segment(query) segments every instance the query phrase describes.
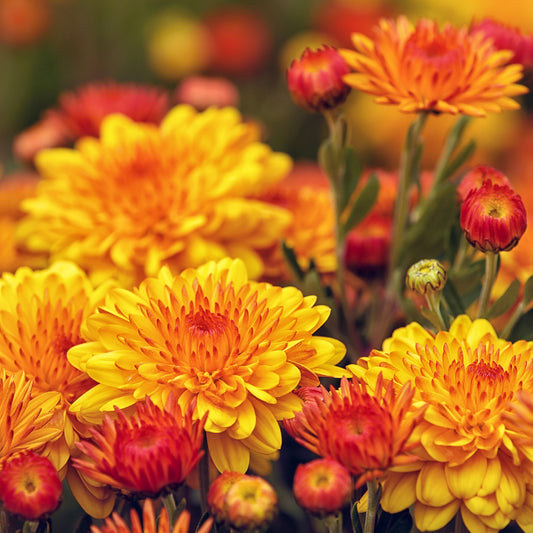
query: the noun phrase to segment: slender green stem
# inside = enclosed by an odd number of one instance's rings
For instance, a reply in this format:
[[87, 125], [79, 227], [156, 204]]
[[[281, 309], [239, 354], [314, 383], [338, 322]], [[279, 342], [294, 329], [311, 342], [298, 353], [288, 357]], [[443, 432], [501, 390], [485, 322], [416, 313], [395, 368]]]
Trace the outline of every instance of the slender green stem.
[[210, 483], [209, 468], [209, 462], [210, 460], [208, 447], [207, 442], [207, 436], [204, 431], [204, 437], [202, 447], [204, 453], [199, 462], [198, 469], [199, 473], [200, 495], [200, 500], [202, 512], [207, 512], [207, 495], [209, 488]]
[[342, 525], [342, 514], [338, 512], [336, 514], [326, 516], [323, 521], [327, 529], [328, 533], [342, 533], [343, 530]]
[[161, 495], [161, 499], [165, 508], [167, 511], [171, 528], [173, 527], [174, 523], [174, 517], [177, 507], [175, 502], [174, 495], [170, 492], [169, 492], [162, 496]]
[[447, 330], [445, 323], [442, 316], [440, 305], [442, 294], [441, 292], [431, 292], [431, 291], [426, 294], [426, 300], [428, 307], [431, 312], [432, 320], [433, 325], [439, 330]]
[[367, 482], [368, 499], [368, 503], [363, 532], [366, 533], [372, 533], [374, 532], [376, 517], [380, 499], [379, 494], [379, 483], [375, 479]]
[[[409, 130], [401, 157], [400, 166], [399, 182], [394, 214], [393, 229], [389, 273], [392, 273], [398, 265], [398, 260], [403, 244], [403, 238], [408, 219], [409, 211], [409, 193], [410, 187], [413, 181], [417, 157], [420, 147], [420, 138], [422, 130], [427, 119], [427, 113], [419, 113]], [[395, 287], [396, 292], [399, 288]]]
[[498, 253], [490, 252], [485, 252], [485, 272], [479, 301], [478, 318], [481, 318], [485, 316], [487, 311], [492, 289], [496, 276], [497, 269]]
[[524, 312], [526, 307], [524, 299], [523, 298], [517, 306], [509, 320], [506, 324], [500, 335], [502, 339], [507, 339], [511, 333], [512, 330], [515, 325]]

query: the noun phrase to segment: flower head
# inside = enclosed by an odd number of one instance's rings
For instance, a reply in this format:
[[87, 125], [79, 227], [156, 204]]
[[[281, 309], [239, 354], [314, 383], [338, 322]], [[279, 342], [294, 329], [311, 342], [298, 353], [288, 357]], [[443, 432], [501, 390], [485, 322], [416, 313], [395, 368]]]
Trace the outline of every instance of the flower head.
[[[107, 518], [102, 526], [91, 526], [91, 533], [189, 533], [190, 514], [187, 510], [183, 510], [180, 514], [173, 528], [171, 528], [167, 510], [163, 508], [160, 513], [157, 525], [152, 501], [148, 498], [144, 501], [142, 513], [142, 524], [137, 512], [133, 508], [130, 512], [130, 518], [131, 526], [128, 526], [118, 513], [115, 512], [110, 518]], [[196, 533], [210, 533], [213, 520], [209, 517], [196, 531]]]
[[320, 112], [334, 108], [344, 102], [351, 88], [343, 80], [343, 76], [349, 72], [349, 67], [336, 49], [325, 45], [317, 50], [306, 48], [300, 59], [294, 60], [287, 71], [287, 80], [290, 93], [295, 103], [307, 110]]
[[237, 107], [239, 100], [239, 92], [237, 87], [231, 80], [221, 77], [212, 77], [192, 75], [185, 78], [180, 82], [175, 91], [174, 96], [177, 103], [191, 105], [199, 110], [204, 110], [211, 106], [216, 106], [221, 107], [232, 106]]
[[441, 292], [446, 282], [447, 276], [446, 271], [441, 263], [434, 259], [423, 259], [412, 265], [408, 270], [406, 276], [406, 284], [409, 289], [414, 291], [419, 294], [423, 294]]
[[416, 457], [403, 454], [409, 449], [405, 444], [422, 412], [416, 411], [415, 416], [406, 416], [411, 409], [411, 402], [414, 392], [408, 384], [397, 393], [390, 384], [386, 387], [382, 387], [382, 381], [380, 377], [373, 396], [367, 391], [365, 385], [354, 379], [350, 380], [342, 378], [340, 390], [335, 390], [332, 386], [329, 392], [323, 389], [323, 398], [304, 404], [298, 427], [295, 428], [297, 441], [318, 455], [336, 460], [354, 475], [359, 476], [357, 487], [369, 480], [382, 475], [387, 469], [394, 465], [402, 465], [415, 461]]
[[505, 185], [500, 186], [487, 180], [479, 189], [471, 190], [461, 206], [460, 223], [466, 238], [473, 246], [484, 252], [497, 252], [511, 250], [516, 245], [526, 229], [527, 223], [527, 217], [525, 208], [520, 196], [509, 187]]
[[479, 189], [485, 181], [489, 181], [500, 186], [505, 185], [511, 188], [511, 184], [506, 175], [494, 168], [486, 165], [478, 165], [467, 172], [462, 178], [457, 187], [457, 193], [459, 202], [462, 204], [472, 189]]
[[[528, 429], [507, 423], [507, 415], [520, 400], [520, 390], [533, 392], [533, 345], [525, 341], [511, 342], [498, 338], [491, 324], [485, 319], [473, 320], [462, 314], [453, 322], [449, 331], [441, 331], [434, 335], [415, 322], [398, 329], [383, 344], [383, 350], [377, 350], [348, 368], [373, 388], [379, 375], [398, 388], [410, 383], [415, 392], [412, 406], [426, 406], [423, 418], [417, 425], [410, 442], [418, 441], [419, 445], [414, 450], [421, 460], [402, 468], [391, 468], [383, 482], [382, 507], [393, 514], [414, 504], [414, 519], [419, 530], [436, 530], [447, 524], [459, 510], [468, 530], [493, 532], [503, 529], [513, 519], [531, 525], [531, 512], [526, 497], [533, 468], [524, 458], [523, 439]], [[533, 451], [530, 442], [528, 454]]]
[[338, 462], [329, 458], [313, 460], [307, 463], [298, 465], [294, 476], [293, 489], [294, 495], [299, 505], [312, 514], [322, 516], [336, 513], [351, 502], [354, 485], [350, 472]]
[[198, 462], [202, 455], [203, 426], [204, 420], [192, 422], [192, 409], [183, 415], [179, 406], [170, 395], [165, 410], [160, 409], [147, 398], [144, 403], [137, 403], [135, 415], [128, 417], [121, 410], [116, 409], [117, 418], [106, 415], [100, 430], [91, 427], [92, 441], [77, 442], [77, 446], [90, 460], [74, 458], [74, 466], [83, 471], [88, 477], [126, 493], [134, 492], [137, 497], [155, 497], [162, 491], [171, 490], [182, 484]]
[[522, 77], [522, 65], [506, 65], [513, 53], [508, 51], [495, 51], [491, 42], [483, 33], [469, 34], [466, 28], [457, 29], [448, 23], [440, 30], [436, 22], [422, 18], [414, 28], [403, 15], [396, 20], [382, 19], [376, 29], [373, 40], [361, 34], [352, 34], [352, 40], [356, 51], [342, 50], [342, 55], [355, 72], [346, 75], [344, 79], [348, 85], [376, 96], [377, 103], [398, 105], [400, 111], [410, 113], [422, 111], [483, 116], [488, 112], [498, 112], [505, 109], [515, 109], [519, 107], [512, 97], [525, 93], [528, 89], [516, 83]]
[[227, 256], [242, 257], [257, 276], [261, 274], [262, 264], [258, 251], [278, 243], [291, 218], [285, 210], [251, 198], [273, 183], [284, 177], [292, 163], [286, 154], [274, 153], [259, 140], [259, 132], [255, 124], [243, 123], [237, 110], [230, 108], [218, 109], [212, 108], [200, 113], [185, 104], [174, 108], [166, 117], [160, 127], [133, 121], [124, 116], [115, 114], [104, 119], [100, 139], [84, 138], [72, 149], [53, 149], [40, 152], [35, 163], [44, 178], [37, 196], [24, 202], [23, 207], [28, 215], [19, 228], [20, 239], [31, 249], [50, 251], [54, 258], [69, 258], [88, 270], [94, 279], [100, 280], [117, 273], [127, 283], [138, 282], [148, 275], [155, 275], [162, 264], [168, 264], [176, 271]]
[[225, 500], [228, 490], [237, 480], [242, 478], [245, 474], [233, 471], [225, 471], [216, 477], [210, 485], [207, 496], [207, 501], [209, 512], [216, 522], [221, 524], [227, 522], [227, 515], [226, 511]]
[[56, 510], [61, 501], [62, 485], [56, 469], [48, 458], [37, 455], [31, 451], [9, 458], [0, 471], [0, 496], [4, 509], [10, 513], [18, 515], [25, 519], [34, 521], [43, 519]]
[[294, 287], [283, 288], [248, 280], [244, 262], [227, 258], [217, 263], [211, 262], [197, 269], [188, 269], [175, 277], [164, 267], [157, 278], [148, 278], [133, 292], [120, 289], [109, 292], [107, 304], [87, 320], [89, 342], [69, 350], [69, 361], [100, 383], [80, 398], [70, 409], [80, 416], [91, 419], [117, 406], [123, 409], [148, 395], [156, 405], [163, 405], [172, 391], [181, 407], [186, 408], [195, 400], [194, 418], [201, 418], [207, 413], [205, 428], [210, 456], [219, 471], [232, 470], [246, 472], [251, 456], [272, 457], [281, 447], [279, 420], [289, 417], [300, 408], [301, 400], [293, 391], [300, 385], [318, 384], [318, 376], [343, 376], [347, 371], [335, 366], [344, 356], [345, 347], [337, 340], [312, 335], [326, 320], [330, 310], [324, 306], [313, 306], [315, 297], [305, 297]]

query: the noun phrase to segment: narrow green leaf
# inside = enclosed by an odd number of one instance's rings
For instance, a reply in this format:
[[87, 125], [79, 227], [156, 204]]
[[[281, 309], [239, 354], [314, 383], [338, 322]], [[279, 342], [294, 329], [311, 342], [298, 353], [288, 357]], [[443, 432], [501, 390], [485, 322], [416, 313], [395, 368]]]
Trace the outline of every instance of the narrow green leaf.
[[510, 309], [513, 304], [517, 301], [519, 295], [520, 289], [520, 282], [516, 279], [511, 283], [506, 290], [492, 305], [489, 309], [486, 315], [486, 318], [491, 319], [500, 316]]
[[467, 145], [463, 147], [459, 153], [447, 164], [443, 172], [443, 180], [448, 179], [455, 174], [460, 167], [469, 159], [475, 150], [476, 146], [475, 142], [472, 139]]
[[452, 280], [448, 279], [445, 286], [443, 290], [443, 295], [452, 315], [455, 316], [465, 313], [465, 308], [461, 298]]
[[354, 149], [350, 147], [345, 147], [343, 151], [344, 165], [344, 172], [342, 178], [341, 187], [339, 193], [341, 196], [339, 204], [342, 212], [350, 202], [351, 198], [359, 183], [363, 167], [361, 162]]
[[523, 298], [524, 302], [524, 305], [528, 305], [533, 299], [533, 275], [527, 279], [527, 280], [524, 287], [524, 294]]
[[295, 282], [302, 280], [304, 276], [304, 273], [299, 264], [294, 249], [288, 245], [283, 239], [281, 243], [282, 252], [283, 256]]
[[353, 533], [363, 533], [363, 531], [357, 507], [357, 502], [353, 504], [351, 511], [351, 517], [352, 527]]
[[346, 218], [342, 221], [341, 235], [344, 236], [361, 221], [369, 212], [373, 206], [377, 198], [379, 190], [379, 183], [375, 174], [371, 174], [367, 182], [353, 203]]
[[329, 138], [322, 142], [319, 148], [318, 153], [318, 161], [320, 165], [333, 183], [336, 183], [338, 172], [338, 159], [336, 156], [333, 144]]

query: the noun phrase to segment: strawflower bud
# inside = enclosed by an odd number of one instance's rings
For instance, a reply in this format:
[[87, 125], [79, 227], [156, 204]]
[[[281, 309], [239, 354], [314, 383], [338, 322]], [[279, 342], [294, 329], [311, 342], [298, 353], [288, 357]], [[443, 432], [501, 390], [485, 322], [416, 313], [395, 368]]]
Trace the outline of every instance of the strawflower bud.
[[229, 488], [225, 499], [225, 503], [228, 522], [230, 527], [239, 532], [248, 533], [265, 530], [272, 521], [277, 512], [277, 496], [275, 491], [271, 485], [264, 479], [258, 476], [245, 476], [234, 482]]
[[294, 495], [299, 505], [310, 513], [319, 516], [327, 516], [335, 513], [350, 503], [354, 487], [354, 483], [348, 470], [335, 460], [328, 458], [313, 460], [305, 464], [300, 464], [296, 470], [293, 483], [293, 489]]
[[238, 480], [242, 478], [244, 474], [232, 471], [225, 471], [218, 476], [211, 484], [208, 492], [207, 499], [208, 508], [211, 515], [218, 524], [226, 523], [227, 519], [225, 504], [225, 499], [229, 488]]
[[15, 456], [7, 461], [0, 473], [0, 498], [6, 511], [19, 516], [26, 520], [36, 521], [45, 518], [57, 509], [61, 500], [62, 484], [55, 468], [48, 458], [40, 456], [32, 452], [28, 452]]
[[326, 45], [314, 51], [307, 47], [300, 58], [292, 62], [287, 72], [287, 79], [289, 91], [295, 103], [307, 111], [322, 112], [336, 107], [345, 101], [351, 88], [343, 80], [343, 76], [350, 72], [348, 65], [335, 48]]
[[470, 191], [461, 208], [460, 223], [466, 238], [472, 245], [483, 252], [490, 252], [494, 253], [511, 250], [516, 245], [526, 229], [527, 223], [527, 217], [525, 208], [520, 196], [509, 187], [504, 185], [500, 186], [489, 181], [485, 181], [479, 189]]
[[446, 270], [440, 262], [434, 259], [423, 259], [412, 265], [408, 270], [406, 276], [406, 285], [408, 289], [412, 290], [421, 295], [440, 292], [444, 288], [447, 278]]

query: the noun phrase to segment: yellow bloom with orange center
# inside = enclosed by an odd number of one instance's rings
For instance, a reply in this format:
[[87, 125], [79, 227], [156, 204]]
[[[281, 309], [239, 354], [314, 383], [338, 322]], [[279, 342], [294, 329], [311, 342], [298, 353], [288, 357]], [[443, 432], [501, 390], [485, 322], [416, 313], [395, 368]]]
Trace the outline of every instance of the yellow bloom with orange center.
[[[26, 267], [21, 267], [13, 274], [5, 273], [0, 280], [0, 368], [9, 375], [22, 371], [33, 383], [30, 396], [37, 402], [44, 402], [52, 391], [60, 397], [50, 410], [53, 416], [48, 424], [59, 433], [59, 437], [43, 442], [45, 448], [41, 453], [49, 458], [62, 476], [67, 475], [70, 484], [74, 473], [66, 472], [71, 454], [75, 449], [74, 443], [82, 435], [88, 435], [86, 424], [80, 422], [69, 410], [71, 403], [94, 385], [94, 380], [70, 364], [66, 355], [70, 347], [83, 341], [81, 334], [81, 324], [102, 300], [110, 284], [104, 284], [95, 290], [84, 273], [73, 263], [59, 262], [44, 270], [34, 271]], [[98, 506], [107, 498], [105, 492], [95, 488], [93, 492], [99, 493], [94, 503]], [[83, 494], [73, 489], [77, 498]], [[91, 511], [96, 515], [99, 511]]]
[[467, 27], [457, 28], [448, 23], [439, 29], [436, 22], [428, 19], [420, 19], [415, 27], [402, 15], [397, 20], [383, 19], [375, 29], [374, 39], [358, 33], [351, 35], [355, 50], [341, 50], [342, 55], [355, 72], [345, 76], [344, 80], [353, 87], [376, 96], [377, 103], [398, 105], [400, 111], [410, 113], [425, 111], [476, 116], [484, 116], [489, 112], [499, 112], [506, 109], [517, 109], [520, 105], [511, 98], [526, 93], [528, 88], [516, 83], [522, 76], [522, 65], [508, 63], [514, 52], [503, 50], [495, 50], [490, 40], [482, 33], [469, 34]]
[[301, 407], [302, 400], [293, 392], [299, 385], [318, 384], [318, 376], [343, 376], [347, 371], [335, 366], [344, 356], [345, 347], [338, 340], [312, 335], [326, 320], [330, 311], [326, 306], [313, 306], [316, 297], [304, 297], [298, 289], [249, 281], [244, 262], [227, 258], [217, 262], [210, 262], [197, 269], [188, 269], [175, 277], [165, 266], [156, 278], [147, 278], [134, 292], [118, 288], [109, 292], [105, 306], [87, 320], [87, 343], [73, 347], [68, 354], [69, 361], [99, 383], [71, 405], [71, 411], [88, 420], [95, 420], [115, 407], [125, 408], [149, 396], [155, 405], [163, 406], [172, 391], [183, 410], [195, 401], [195, 418], [201, 418], [207, 413], [205, 428], [210, 456], [219, 471], [230, 470], [245, 472], [252, 461], [275, 456], [281, 447], [281, 433], [278, 421], [293, 416]]
[[186, 105], [180, 105], [170, 111], [160, 125], [137, 123], [122, 115], [111, 115], [103, 119], [100, 138], [82, 138], [73, 149], [53, 149], [41, 151], [35, 161], [43, 179], [36, 197], [23, 203], [23, 209], [29, 214], [19, 227], [19, 237], [30, 249], [49, 251], [53, 259], [70, 259], [89, 271], [93, 279], [100, 280], [119, 273], [125, 283], [139, 282], [148, 275], [155, 275], [164, 263], [176, 271], [228, 256], [243, 258], [255, 277], [262, 273], [262, 263], [258, 251], [269, 247], [280, 240], [291, 219], [290, 213], [283, 209], [252, 198], [284, 176], [292, 166], [288, 155], [274, 152], [259, 140], [259, 129], [254, 123], [245, 123], [235, 108], [209, 109], [201, 113]]
[[[453, 322], [449, 330], [432, 334], [417, 323], [398, 329], [384, 342], [382, 351], [376, 350], [347, 369], [373, 387], [381, 373], [399, 388], [410, 382], [415, 388], [414, 406], [427, 406], [422, 420], [412, 435], [421, 443], [413, 450], [420, 458], [419, 462], [391, 469], [383, 482], [382, 507], [393, 513], [414, 505], [414, 518], [418, 530], [436, 530], [446, 525], [459, 510], [468, 530], [473, 533], [492, 533], [503, 529], [511, 521], [521, 516], [533, 470], [532, 464], [524, 458], [521, 429], [508, 423], [507, 416], [520, 400], [520, 390], [533, 392], [533, 344], [525, 341], [511, 342], [498, 338], [492, 325], [485, 319], [472, 320], [463, 314]], [[529, 454], [533, 449], [529, 444]]]

